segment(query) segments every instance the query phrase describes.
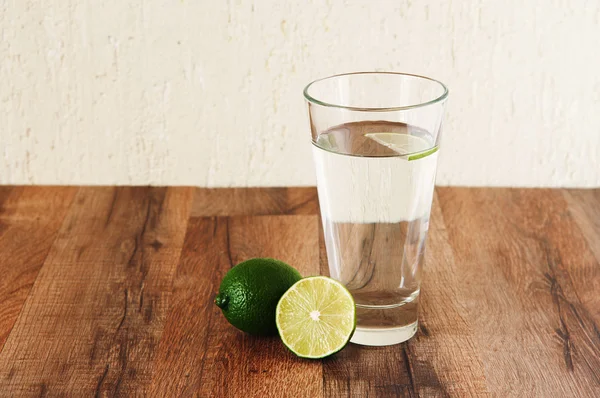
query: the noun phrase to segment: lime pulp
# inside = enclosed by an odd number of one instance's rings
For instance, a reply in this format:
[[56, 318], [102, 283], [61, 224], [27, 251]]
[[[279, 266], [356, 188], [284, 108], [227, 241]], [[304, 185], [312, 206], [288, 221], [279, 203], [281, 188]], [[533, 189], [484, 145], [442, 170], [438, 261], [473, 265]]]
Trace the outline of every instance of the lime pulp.
[[285, 345], [294, 353], [300, 357], [307, 358], [323, 358], [338, 352], [348, 343], [356, 327], [356, 313], [354, 300], [346, 288], [336, 280], [322, 276], [315, 276], [302, 279], [294, 284], [280, 299], [276, 311], [276, 322], [280, 337]]
[[392, 150], [409, 161], [420, 159], [430, 155], [438, 151], [439, 146], [433, 146], [423, 138], [407, 134], [403, 134], [384, 132], [374, 133], [365, 134], [365, 137], [369, 138], [386, 147]]

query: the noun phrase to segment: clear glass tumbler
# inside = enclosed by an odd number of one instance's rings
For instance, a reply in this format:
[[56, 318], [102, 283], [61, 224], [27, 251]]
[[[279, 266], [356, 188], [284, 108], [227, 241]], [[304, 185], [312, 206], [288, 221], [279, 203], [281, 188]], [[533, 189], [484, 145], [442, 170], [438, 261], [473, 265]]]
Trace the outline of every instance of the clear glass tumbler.
[[309, 112], [318, 191], [330, 276], [342, 282], [354, 296], [357, 308], [357, 328], [351, 342], [366, 345], [388, 345], [404, 342], [416, 333], [418, 321], [418, 306], [423, 258], [434, 187], [442, 121], [448, 90], [441, 82], [425, 77], [399, 73], [364, 72], [336, 75], [312, 82], [303, 90]]

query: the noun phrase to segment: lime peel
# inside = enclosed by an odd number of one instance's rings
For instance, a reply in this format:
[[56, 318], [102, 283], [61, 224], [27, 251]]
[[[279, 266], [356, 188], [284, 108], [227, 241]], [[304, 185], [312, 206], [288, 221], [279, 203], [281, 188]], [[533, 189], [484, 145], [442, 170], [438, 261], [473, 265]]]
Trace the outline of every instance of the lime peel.
[[410, 161], [420, 159], [432, 154], [438, 151], [439, 147], [437, 146], [434, 147], [428, 150], [415, 154], [409, 156], [408, 159]]
[[296, 282], [302, 279], [301, 275], [296, 269], [281, 261], [270, 258], [253, 258], [245, 261], [230, 269], [223, 279], [219, 288], [219, 292], [216, 296], [214, 302], [221, 310], [227, 321], [237, 328], [245, 332], [256, 335], [270, 335], [277, 334], [277, 328], [275, 322], [275, 312], [277, 304], [282, 295]]

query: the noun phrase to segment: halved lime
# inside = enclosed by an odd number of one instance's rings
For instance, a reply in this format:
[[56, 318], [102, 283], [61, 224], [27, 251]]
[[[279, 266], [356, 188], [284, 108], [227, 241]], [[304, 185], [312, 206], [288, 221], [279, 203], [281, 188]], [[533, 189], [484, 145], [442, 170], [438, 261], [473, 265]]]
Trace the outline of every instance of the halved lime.
[[346, 288], [340, 283], [330, 278], [322, 276], [316, 276], [303, 279], [295, 283], [280, 299], [276, 309], [276, 324], [283, 343], [294, 353], [300, 357], [307, 358], [323, 358], [338, 352], [348, 343], [356, 327], [356, 313], [354, 300]]
[[426, 140], [420, 137], [407, 134], [403, 134], [386, 132], [380, 132], [374, 133], [365, 134], [365, 137], [372, 139], [378, 143], [392, 150], [410, 161], [420, 159], [436, 152], [440, 148], [437, 146], [433, 146]]

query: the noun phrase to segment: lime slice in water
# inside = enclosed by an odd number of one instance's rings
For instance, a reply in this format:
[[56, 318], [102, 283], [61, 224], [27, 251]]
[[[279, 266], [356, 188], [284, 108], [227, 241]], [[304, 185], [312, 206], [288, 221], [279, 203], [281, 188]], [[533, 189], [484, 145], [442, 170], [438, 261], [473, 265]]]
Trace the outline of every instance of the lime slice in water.
[[416, 160], [427, 156], [436, 152], [440, 148], [437, 146], [431, 147], [430, 143], [424, 139], [419, 137], [406, 134], [391, 133], [385, 132], [373, 133], [365, 134], [365, 136], [390, 149], [409, 160]]
[[356, 327], [356, 317], [355, 304], [351, 295], [343, 285], [331, 278], [320, 276], [304, 278], [296, 283], [280, 298], [276, 311], [276, 324], [283, 343], [294, 353], [300, 357], [307, 358], [323, 358], [338, 352], [348, 343]]

